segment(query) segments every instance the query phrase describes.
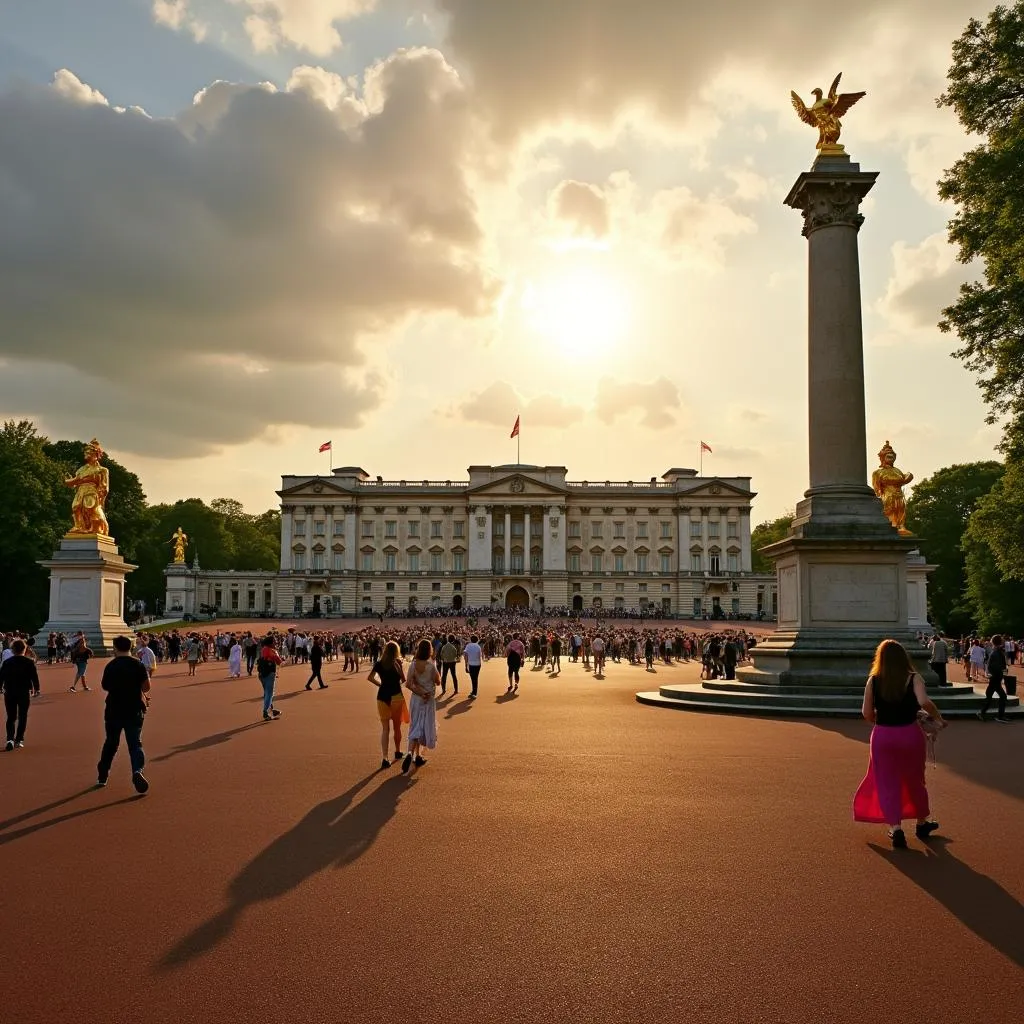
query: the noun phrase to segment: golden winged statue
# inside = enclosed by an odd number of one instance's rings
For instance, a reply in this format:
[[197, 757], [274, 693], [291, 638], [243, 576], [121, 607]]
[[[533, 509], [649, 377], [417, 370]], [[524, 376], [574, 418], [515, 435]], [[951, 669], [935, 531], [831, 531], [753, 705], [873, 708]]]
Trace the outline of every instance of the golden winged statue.
[[826, 97], [820, 87], [811, 90], [816, 100], [809, 108], [793, 90], [791, 96], [793, 106], [801, 120], [819, 131], [817, 149], [824, 155], [838, 155], [846, 152], [844, 147], [838, 143], [841, 132], [841, 118], [853, 105], [866, 95], [865, 91], [839, 94], [838, 88], [842, 73], [836, 76]]

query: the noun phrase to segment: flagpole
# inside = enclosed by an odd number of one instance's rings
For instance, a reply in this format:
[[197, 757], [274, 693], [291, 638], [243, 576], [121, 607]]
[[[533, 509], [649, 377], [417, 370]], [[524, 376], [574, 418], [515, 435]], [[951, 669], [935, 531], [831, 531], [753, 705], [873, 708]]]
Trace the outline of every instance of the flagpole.
[[704, 449], [703, 442], [701, 442], [699, 450], [699, 476], [702, 477], [703, 475], [703, 453]]

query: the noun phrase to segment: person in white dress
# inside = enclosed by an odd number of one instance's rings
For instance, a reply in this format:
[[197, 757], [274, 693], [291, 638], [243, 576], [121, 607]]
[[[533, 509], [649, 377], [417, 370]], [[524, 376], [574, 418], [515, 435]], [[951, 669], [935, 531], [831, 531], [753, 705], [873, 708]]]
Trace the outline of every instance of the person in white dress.
[[240, 678], [241, 674], [242, 658], [242, 649], [241, 645], [236, 637], [232, 637], [232, 642], [228, 659], [229, 678]]
[[401, 770], [403, 774], [408, 772], [412, 764], [421, 767], [427, 763], [420, 753], [423, 748], [432, 750], [436, 746], [437, 736], [435, 691], [440, 682], [440, 676], [432, 658], [433, 650], [430, 640], [422, 639], [417, 646], [413, 662], [407, 674], [406, 685], [413, 694], [410, 706], [409, 750], [403, 761]]

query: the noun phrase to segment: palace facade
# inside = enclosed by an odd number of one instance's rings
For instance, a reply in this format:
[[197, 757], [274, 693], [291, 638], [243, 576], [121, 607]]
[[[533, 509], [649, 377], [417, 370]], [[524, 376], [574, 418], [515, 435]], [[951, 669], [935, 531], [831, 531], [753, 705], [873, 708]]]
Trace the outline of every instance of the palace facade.
[[751, 572], [750, 477], [701, 477], [692, 469], [675, 468], [646, 481], [568, 481], [563, 466], [470, 466], [468, 480], [383, 481], [356, 467], [336, 467], [330, 476], [283, 476], [281, 491], [281, 560], [279, 572], [226, 572], [185, 565], [168, 565], [166, 614], [194, 614], [204, 606], [215, 606], [222, 616], [272, 615], [283, 617], [375, 614], [388, 611], [526, 606], [533, 609], [618, 610], [687, 617], [775, 616], [775, 577]]

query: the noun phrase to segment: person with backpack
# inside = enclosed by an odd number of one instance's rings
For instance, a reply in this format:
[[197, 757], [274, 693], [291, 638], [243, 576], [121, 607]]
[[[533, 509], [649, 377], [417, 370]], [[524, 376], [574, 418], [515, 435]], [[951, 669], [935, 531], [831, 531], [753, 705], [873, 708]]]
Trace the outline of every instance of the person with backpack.
[[1003, 679], [1006, 671], [1007, 663], [1005, 654], [1003, 637], [997, 633], [991, 639], [992, 648], [987, 661], [988, 684], [983, 705], [977, 716], [982, 721], [987, 721], [987, 713], [993, 697], [998, 697], [998, 701], [996, 721], [1005, 724], [1009, 724], [1009, 719], [1006, 715], [1007, 694], [1003, 685]]
[[273, 706], [278, 666], [284, 662], [274, 645], [273, 637], [269, 635], [264, 638], [257, 661], [256, 670], [263, 689], [263, 720], [267, 721], [279, 718], [281, 713]]

